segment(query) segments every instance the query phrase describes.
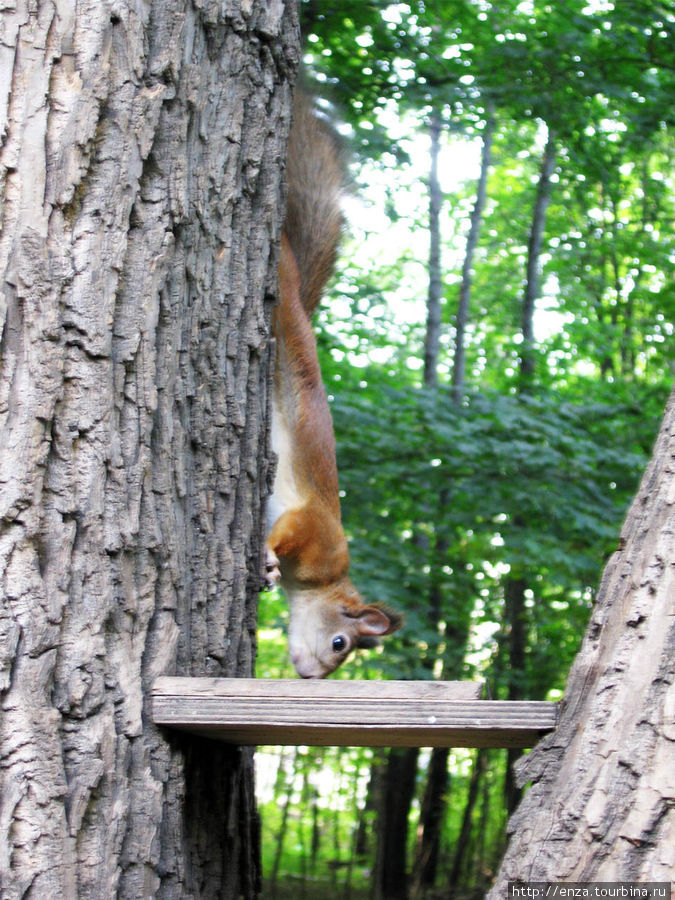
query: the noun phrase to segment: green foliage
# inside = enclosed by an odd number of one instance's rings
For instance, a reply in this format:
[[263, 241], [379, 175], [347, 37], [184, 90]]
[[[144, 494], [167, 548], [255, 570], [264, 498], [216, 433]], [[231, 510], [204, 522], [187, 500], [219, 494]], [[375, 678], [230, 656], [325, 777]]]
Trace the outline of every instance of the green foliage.
[[[359, 167], [354, 176], [381, 214], [378, 226], [359, 209], [354, 215], [332, 295], [317, 319], [319, 353], [335, 422], [343, 509], [355, 582], [368, 600], [382, 600], [404, 611], [407, 625], [379, 652], [358, 653], [334, 678], [486, 678], [497, 697], [559, 698], [582, 636], [604, 562], [617, 545], [621, 522], [647, 461], [674, 370], [675, 292], [672, 279], [675, 233], [672, 120], [675, 94], [674, 16], [663, 2], [576, 0], [569, 2], [382, 2], [305, 0], [306, 78], [337, 111]], [[368, 751], [309, 751], [297, 757], [293, 809], [296, 839], [286, 841], [280, 868], [306, 884], [351, 884], [352, 896], [367, 890], [378, 821], [365, 786], [380, 757]], [[426, 289], [425, 126], [433, 109], [446, 126], [441, 156], [444, 324], [437, 391], [421, 387]], [[480, 892], [486, 889], [504, 843], [504, 754], [494, 751], [478, 780], [458, 886]], [[458, 398], [449, 387], [464, 248], [476, 184], [460, 170], [471, 147], [477, 155], [489, 105], [497, 123], [479, 243], [472, 261], [472, 293], [466, 344], [466, 383]], [[556, 163], [539, 260], [542, 288], [535, 308], [535, 375], [525, 395], [519, 385], [524, 284], [542, 150], [550, 134], [555, 140]], [[437, 879], [448, 875], [469, 798], [473, 752], [452, 752]], [[287, 615], [282, 597], [262, 597], [259, 676], [290, 675], [283, 630]], [[321, 813], [321, 847], [312, 873], [308, 860], [313, 803], [302, 781], [333, 783], [341, 771], [350, 777]], [[266, 872], [273, 863], [286, 781], [262, 809]], [[506, 609], [505, 592], [515, 582], [524, 587], [518, 623]], [[517, 625], [523, 632], [522, 663], [511, 660], [510, 641]], [[359, 821], [371, 836], [362, 857], [352, 851]], [[411, 811], [411, 856], [420, 812], [417, 800]], [[422, 755], [418, 776], [421, 797], [427, 757]]]
[[[333, 748], [288, 748], [278, 753], [269, 748], [259, 755], [259, 768], [264, 768], [287, 793], [281, 805], [277, 800], [271, 783], [262, 788], [263, 797], [260, 805], [263, 855], [263, 870], [271, 881], [276, 864], [288, 882], [303, 880], [314, 886], [318, 897], [325, 896], [337, 877], [341, 882], [347, 880], [355, 891], [364, 890], [368, 882], [362, 856], [354, 846], [356, 837], [353, 804], [363, 807], [369, 765], [372, 760], [372, 751], [362, 749], [340, 750]], [[284, 809], [287, 797], [293, 808], [291, 815]], [[372, 815], [364, 812], [364, 816], [372, 822]]]
[[[545, 634], [551, 615], [557, 623], [562, 651], [555, 660], [556, 674], [541, 689], [559, 688], [576, 647], [603, 560], [616, 545], [619, 525], [649, 450], [655, 422], [634, 404], [603, 401], [570, 402], [554, 392], [533, 397], [487, 393], [470, 395], [461, 406], [454, 405], [449, 392], [394, 387], [373, 373], [361, 371], [361, 390], [354, 396], [341, 395], [332, 406], [338, 435], [344, 521], [351, 537], [354, 576], [366, 596], [403, 608], [408, 622], [404, 640], [384, 657], [393, 674], [422, 677], [428, 653], [437, 653], [438, 633], [424, 599], [435, 585], [440, 588], [442, 621], [454, 615], [471, 616], [475, 625], [499, 622], [504, 574], [527, 575], [532, 585], [533, 628]], [[440, 558], [431, 540], [421, 543], [414, 538], [420, 535], [442, 535], [447, 546]], [[543, 673], [532, 641], [533, 672]]]

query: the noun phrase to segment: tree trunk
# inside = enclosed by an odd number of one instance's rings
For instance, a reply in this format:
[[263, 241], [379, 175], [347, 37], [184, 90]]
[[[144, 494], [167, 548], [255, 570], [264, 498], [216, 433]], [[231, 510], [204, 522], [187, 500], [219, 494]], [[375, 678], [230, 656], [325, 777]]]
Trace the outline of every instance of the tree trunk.
[[[525, 654], [527, 643], [527, 631], [525, 599], [527, 584], [524, 578], [508, 578], [505, 582], [504, 618], [508, 629], [506, 644], [508, 655], [508, 667], [505, 675], [508, 689], [507, 700], [514, 701], [523, 700], [523, 680], [525, 676]], [[524, 751], [511, 747], [507, 751], [507, 763], [504, 786], [506, 810], [510, 816], [522, 796], [515, 775], [514, 767]], [[523, 523], [515, 523], [520, 527]]]
[[432, 750], [420, 815], [420, 834], [416, 851], [415, 863], [413, 869], [413, 888], [411, 893], [414, 898], [423, 898], [435, 884], [440, 848], [441, 828], [446, 807], [446, 794], [449, 783], [448, 767], [449, 747], [437, 748]]
[[[413, 897], [422, 897], [431, 892], [435, 883], [441, 846], [441, 832], [449, 795], [448, 748], [433, 748], [419, 817], [418, 834], [413, 871]], [[470, 631], [470, 614], [474, 600], [473, 595], [468, 593], [456, 598], [451, 612], [445, 611], [444, 649], [443, 653], [441, 678], [446, 680], [461, 679]], [[430, 596], [430, 623], [437, 632], [442, 613], [440, 584], [433, 584]], [[439, 572], [447, 556], [449, 542], [443, 534], [437, 534], [433, 570]], [[440, 513], [449, 505], [449, 491], [442, 491], [439, 500]], [[432, 665], [437, 661], [431, 657]]]
[[492, 145], [495, 127], [494, 106], [488, 100], [481, 156], [481, 164], [474, 205], [470, 219], [470, 225], [462, 268], [460, 292], [456, 318], [456, 332], [454, 360], [452, 374], [453, 395], [457, 403], [460, 399], [465, 387], [466, 356], [465, 351], [466, 330], [468, 325], [474, 258], [480, 235], [480, 231], [487, 194], [487, 183], [492, 154]]
[[438, 364], [441, 318], [442, 284], [440, 258], [440, 213], [442, 201], [442, 194], [438, 176], [438, 159], [440, 147], [441, 120], [439, 114], [434, 111], [429, 128], [431, 139], [431, 162], [429, 180], [429, 224], [430, 242], [429, 265], [429, 282], [427, 308], [427, 322], [424, 355], [424, 386], [436, 386], [438, 382]]
[[519, 765], [520, 781], [534, 781], [508, 826], [512, 837], [496, 883], [489, 897], [503, 898], [508, 880], [571, 881], [671, 881], [675, 865], [675, 828], [673, 742], [675, 692], [675, 393], [670, 399], [652, 459], [624, 524], [619, 548], [606, 567], [584, 643], [569, 676], [558, 730], [545, 738]]
[[369, 769], [369, 777], [364, 804], [359, 816], [356, 840], [356, 855], [362, 859], [370, 853], [372, 832], [369, 814], [377, 812], [381, 805], [380, 800], [382, 793], [384, 770], [384, 754], [382, 750], [374, 749]]
[[281, 171], [298, 50], [296, 9], [276, 3], [107, 2], [83, 5], [19, 1], [2, 11], [5, 53], [0, 56], [0, 189], [2, 193], [0, 343], [0, 570], [0, 877], [3, 898], [253, 897], [258, 879], [258, 830], [254, 808], [251, 753], [156, 730], [144, 700], [156, 675], [251, 675], [255, 650], [256, 597], [261, 582], [262, 500], [268, 479], [266, 429], [269, 303], [276, 284], [276, 240], [281, 226]]
[[376, 883], [375, 897], [379, 900], [406, 900], [408, 893], [407, 858], [408, 816], [414, 792], [419, 748], [391, 749], [388, 756], [383, 803], [378, 819], [378, 826], [380, 830], [375, 871]]
[[278, 795], [283, 790], [283, 800], [280, 804], [282, 812], [280, 825], [276, 837], [275, 853], [269, 880], [270, 897], [277, 898], [277, 883], [283, 849], [288, 827], [288, 819], [293, 791], [293, 783], [296, 775], [298, 754], [297, 748], [293, 748], [293, 753], [289, 765], [288, 775], [284, 776], [281, 772], [278, 782], [279, 793], [275, 785], [275, 798], [279, 804]]
[[535, 369], [534, 342], [534, 318], [535, 304], [540, 292], [540, 260], [547, 212], [552, 192], [552, 178], [555, 167], [556, 143], [554, 133], [549, 129], [548, 139], [543, 154], [528, 245], [527, 266], [522, 314], [522, 346], [520, 370], [522, 386], [528, 385], [534, 375]]
[[479, 748], [476, 753], [469, 783], [466, 802], [463, 813], [459, 836], [453, 850], [453, 854], [449, 877], [450, 897], [460, 894], [457, 890], [461, 875], [466, 866], [467, 853], [471, 836], [473, 812], [478, 798], [479, 787], [485, 774], [487, 761], [487, 751], [483, 748]]

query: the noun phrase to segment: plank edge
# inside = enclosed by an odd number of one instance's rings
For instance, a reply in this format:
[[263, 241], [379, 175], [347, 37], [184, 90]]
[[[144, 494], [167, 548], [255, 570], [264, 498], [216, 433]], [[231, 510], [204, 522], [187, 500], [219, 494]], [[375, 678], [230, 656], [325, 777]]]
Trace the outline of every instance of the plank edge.
[[[531, 747], [545, 734], [557, 726], [558, 704], [546, 701], [500, 701], [475, 699], [480, 683], [322, 681], [303, 682], [296, 679], [230, 679], [162, 677], [153, 683], [151, 697], [151, 716], [156, 725], [240, 745], [371, 746], [464, 747]], [[331, 704], [336, 704], [336, 716], [348, 706], [352, 708], [351, 719], [360, 707], [381, 699], [383, 704], [411, 711], [417, 703], [444, 709], [447, 718], [453, 713], [465, 719], [435, 724], [430, 721], [380, 721], [367, 724], [350, 720], [332, 721], [329, 713]], [[270, 706], [280, 703], [297, 706], [298, 716], [278, 721], [270, 712]], [[460, 684], [460, 693], [471, 693], [474, 699], [447, 699], [454, 692], [443, 687]], [[319, 703], [328, 709], [319, 717], [312, 705]], [[358, 696], [354, 696], [353, 685], [367, 685]], [[315, 721], [302, 721], [303, 706], [307, 717], [315, 716]], [[402, 698], [396, 696], [398, 685], [405, 685]], [[282, 696], [270, 695], [269, 688], [282, 691]], [[383, 693], [379, 685], [388, 685]]]

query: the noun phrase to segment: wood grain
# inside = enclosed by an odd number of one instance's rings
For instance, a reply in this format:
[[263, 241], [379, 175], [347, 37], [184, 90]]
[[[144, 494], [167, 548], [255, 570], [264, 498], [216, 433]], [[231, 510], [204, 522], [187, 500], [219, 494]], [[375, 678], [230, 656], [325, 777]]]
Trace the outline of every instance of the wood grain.
[[155, 723], [237, 744], [297, 744], [323, 746], [400, 746], [529, 747], [534, 745], [541, 735], [555, 727], [557, 711], [555, 703], [531, 701], [514, 702], [479, 700], [482, 683], [462, 682], [417, 682], [385, 681], [159, 678], [154, 683], [152, 693], [152, 715]]

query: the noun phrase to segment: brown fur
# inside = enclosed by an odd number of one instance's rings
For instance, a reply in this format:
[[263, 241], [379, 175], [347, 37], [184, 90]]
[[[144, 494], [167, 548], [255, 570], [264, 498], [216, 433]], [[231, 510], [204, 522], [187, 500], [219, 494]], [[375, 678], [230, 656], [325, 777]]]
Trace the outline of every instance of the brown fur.
[[305, 310], [310, 317], [320, 301], [326, 283], [332, 272], [343, 225], [340, 198], [345, 186], [345, 175], [337, 136], [330, 126], [313, 112], [309, 98], [300, 91], [296, 91], [294, 100], [293, 123], [289, 137], [287, 165], [288, 198], [284, 230], [299, 269], [301, 282], [300, 299]]
[[273, 327], [277, 342], [277, 360], [275, 388], [277, 406], [293, 424], [294, 443], [293, 466], [303, 496], [316, 495], [339, 521], [340, 515], [338, 476], [335, 455], [335, 445], [332, 421], [319, 366], [314, 335], [307, 315], [300, 301], [300, 275], [288, 239], [283, 235], [279, 270], [280, 304], [275, 311]]
[[[337, 142], [326, 124], [313, 115], [308, 100], [300, 94], [294, 102], [294, 119], [289, 142], [288, 177], [288, 210], [282, 240], [279, 268], [280, 303], [274, 314], [273, 327], [277, 345], [273, 411], [287, 439], [280, 440], [280, 453], [290, 453], [290, 459], [283, 458], [286, 490], [281, 496], [267, 542], [272, 555], [270, 569], [279, 577], [291, 604], [290, 644], [292, 656], [298, 672], [306, 677], [322, 677], [335, 668], [361, 640], [372, 646], [374, 638], [399, 629], [403, 619], [377, 603], [367, 607], [348, 577], [349, 553], [341, 521], [338, 479], [332, 421], [318, 362], [316, 344], [309, 317], [319, 301], [334, 264], [342, 223], [340, 200], [344, 179]], [[344, 653], [330, 650], [335, 635], [347, 641]], [[288, 497], [297, 497], [298, 506], [288, 507]]]

